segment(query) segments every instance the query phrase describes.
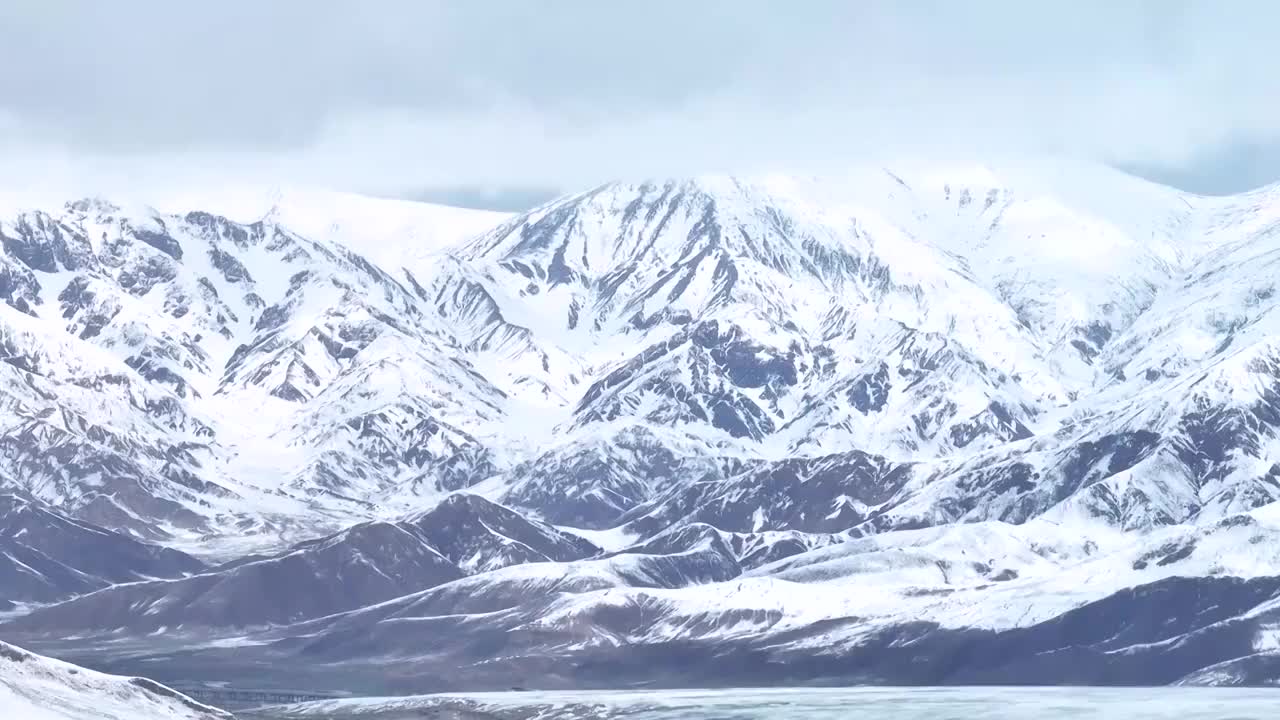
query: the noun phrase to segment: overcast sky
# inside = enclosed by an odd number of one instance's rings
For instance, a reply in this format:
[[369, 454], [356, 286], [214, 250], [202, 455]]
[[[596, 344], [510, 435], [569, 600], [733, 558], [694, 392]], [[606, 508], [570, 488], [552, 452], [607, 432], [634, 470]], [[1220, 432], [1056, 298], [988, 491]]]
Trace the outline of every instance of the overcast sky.
[[225, 0], [203, 3], [139, 0], [3, 0], [0, 4], [0, 153], [4, 183], [102, 188], [253, 180], [502, 205], [614, 178], [711, 172], [832, 172], [860, 162], [890, 162], [897, 154], [980, 157], [985, 153], [1064, 152], [1138, 169], [1200, 192], [1229, 192], [1280, 179], [1280, 60], [1273, 49], [1280, 4], [1264, 0], [1042, 1], [784, 0]]

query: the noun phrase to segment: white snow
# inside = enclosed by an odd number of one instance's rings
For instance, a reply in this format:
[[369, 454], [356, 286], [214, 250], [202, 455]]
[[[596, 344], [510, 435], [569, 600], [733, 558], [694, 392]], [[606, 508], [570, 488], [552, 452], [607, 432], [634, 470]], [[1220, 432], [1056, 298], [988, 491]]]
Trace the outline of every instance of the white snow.
[[230, 714], [198, 703], [154, 683], [104, 674], [27, 652], [0, 642], [0, 717], [15, 720], [231, 720]]
[[596, 546], [607, 552], [614, 552], [622, 550], [634, 544], [638, 539], [635, 534], [623, 527], [619, 527], [605, 530], [593, 530], [563, 526], [558, 526], [559, 530], [572, 534], [587, 540]]
[[194, 210], [218, 213], [240, 223], [250, 223], [265, 219], [279, 224], [309, 239], [345, 245], [393, 273], [404, 267], [417, 275], [428, 271], [439, 253], [499, 225], [510, 217], [509, 213], [468, 209], [435, 204], [362, 195], [302, 186], [257, 186], [250, 183], [220, 189], [174, 190], [159, 198], [148, 198], [151, 204], [167, 212], [183, 213]]
[[279, 718], [392, 717], [446, 713], [451, 709], [492, 714], [515, 714], [535, 720], [566, 720], [570, 718], [623, 717], [650, 720], [669, 718], [733, 718], [737, 720], [839, 720], [850, 716], [850, 708], [865, 717], [921, 720], [982, 717], [991, 720], [1063, 720], [1086, 717], [1108, 720], [1161, 720], [1173, 716], [1189, 720], [1215, 720], [1223, 717], [1268, 718], [1274, 703], [1274, 689], [1156, 688], [916, 688], [856, 687], [852, 688], [738, 688], [714, 690], [651, 689], [602, 691], [547, 691], [468, 693], [331, 700], [270, 708]]

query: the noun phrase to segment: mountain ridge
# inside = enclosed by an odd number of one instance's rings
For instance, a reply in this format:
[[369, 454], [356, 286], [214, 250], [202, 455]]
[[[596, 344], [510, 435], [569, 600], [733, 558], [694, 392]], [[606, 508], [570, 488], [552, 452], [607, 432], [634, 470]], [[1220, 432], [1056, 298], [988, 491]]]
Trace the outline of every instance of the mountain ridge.
[[[330, 588], [351, 560], [381, 577], [416, 557], [432, 569], [416, 581], [287, 613], [226, 613], [202, 591], [138, 600], [134, 584], [107, 588], [17, 617], [2, 627], [28, 640], [66, 624], [91, 636], [107, 602], [114, 635], [137, 645], [110, 663], [148, 662], [159, 625], [207, 622], [213, 645], [184, 630], [186, 660], [235, 675], [226, 633], [248, 631], [255, 661], [293, 668], [311, 658], [351, 664], [351, 681], [375, 685], [377, 669], [400, 657], [441, 687], [500, 686], [525, 672], [557, 685], [600, 682], [590, 667], [613, 667], [636, 682], [656, 679], [624, 654], [688, 661], [709, 678], [721, 652], [748, 678], [784, 658], [820, 676], [817, 657], [841, 659], [840, 677], [895, 682], [1048, 677], [995, 662], [997, 648], [1070, 655], [1059, 629], [1106, 607], [1149, 608], [1164, 593], [1176, 599], [1170, 629], [1136, 632], [1133, 647], [1096, 637], [1087, 653], [1124, 649], [1156, 659], [1147, 675], [1116, 659], [1106, 666], [1135, 681], [1191, 682], [1201, 670], [1155, 647], [1219, 633], [1241, 660], [1232, 677], [1262, 677], [1276, 556], [1275, 502], [1280, 494], [1280, 303], [1272, 278], [1279, 253], [1280, 187], [1229, 198], [1193, 197], [1103, 169], [1065, 165], [856, 171], [836, 180], [773, 176], [611, 183], [549, 202], [426, 255], [377, 245], [436, 211], [346, 200], [339, 231], [312, 237], [286, 226], [284, 212], [241, 223], [200, 209], [174, 214], [93, 202], [0, 218], [0, 348], [4, 348], [0, 474], [12, 488], [73, 517], [230, 563], [203, 575], [230, 581], [296, 555], [315, 559], [283, 574], [291, 588]], [[993, 661], [971, 675], [931, 664], [923, 676], [903, 669], [912, 637], [940, 664], [956, 642]], [[1208, 625], [1197, 593], [1224, 599]], [[415, 651], [425, 632], [441, 638], [439, 654]], [[135, 610], [151, 602], [169, 608], [161, 619]], [[497, 663], [495, 636], [512, 636]], [[361, 235], [359, 212], [375, 215]]]

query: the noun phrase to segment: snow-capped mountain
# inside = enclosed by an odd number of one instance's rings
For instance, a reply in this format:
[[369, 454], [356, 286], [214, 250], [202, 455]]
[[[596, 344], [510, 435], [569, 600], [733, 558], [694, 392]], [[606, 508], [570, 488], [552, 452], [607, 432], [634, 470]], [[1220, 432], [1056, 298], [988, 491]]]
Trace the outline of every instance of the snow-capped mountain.
[[6, 427], [0, 465], [18, 487], [83, 518], [146, 536], [200, 535], [211, 530], [276, 530], [312, 512], [368, 513], [370, 498], [429, 462], [445, 462], [476, 443], [464, 428], [502, 420], [501, 391], [481, 377], [429, 322], [408, 286], [341, 244], [308, 240], [268, 219], [242, 225], [201, 211], [175, 216], [84, 200], [51, 213], [29, 210], [3, 222], [3, 324]]
[[[225, 199], [162, 210], [96, 199], [10, 212], [0, 219], [1, 474], [6, 487], [71, 518], [226, 562], [194, 577], [117, 585], [4, 624], [27, 643], [59, 630], [137, 638], [185, 624], [195, 666], [236, 675], [229, 649], [196, 636], [251, 630], [254, 661], [322, 679], [335, 666], [360, 690], [600, 684], [609, 674], [645, 682], [762, 680], [784, 662], [791, 677], [902, 682], [1044, 682], [1076, 659], [1104, 657], [1083, 681], [1165, 682], [1266, 677], [1275, 577], [1275, 503], [1280, 497], [1280, 301], [1271, 278], [1280, 244], [1280, 189], [1227, 198], [1193, 197], [1102, 168], [1058, 162], [970, 168], [874, 168], [833, 179], [704, 177], [604, 185], [511, 217], [341, 196], [280, 196], [256, 215]], [[1105, 611], [1155, 613], [1169, 623], [1124, 636], [1066, 637]], [[376, 669], [403, 660], [409, 674], [378, 684]], [[972, 661], [962, 673], [944, 660], [959, 645]], [[1209, 636], [1217, 649], [1177, 655]], [[136, 647], [123, 662], [155, 660]]]
[[[300, 213], [275, 209], [248, 225], [197, 210], [180, 216], [89, 201], [19, 214], [4, 226], [11, 415], [25, 419], [8, 433], [7, 470], [21, 487], [86, 519], [156, 537], [254, 531], [269, 539], [395, 508], [410, 511], [432, 495], [500, 477], [500, 499], [565, 524], [605, 529], [661, 494], [689, 492], [669, 481], [692, 474], [723, 483], [797, 459], [866, 453], [890, 484], [866, 497], [846, 483], [812, 500], [842, 518], [863, 505], [858, 523], [946, 522], [965, 516], [1023, 520], [1070, 499], [1083, 511], [1138, 525], [1186, 520], [1204, 504], [1236, 510], [1270, 496], [1264, 471], [1175, 506], [1126, 509], [1122, 491], [1106, 481], [1073, 488], [1080, 465], [1115, 444], [1131, 446], [1139, 467], [1103, 467], [1103, 480], [1175, 457], [1189, 478], [1197, 472], [1202, 405], [1215, 402], [1192, 372], [1237, 372], [1201, 347], [1233, 337], [1236, 368], [1266, 362], [1265, 329], [1243, 317], [1205, 317], [1194, 348], [1164, 335], [1187, 331], [1177, 298], [1215, 292], [1223, 269], [1266, 253], [1265, 196], [1213, 204], [1108, 173], [1028, 179], [1022, 170], [969, 175], [872, 173], [835, 181], [711, 178], [598, 188], [519, 216], [416, 267], [383, 267], [352, 251], [358, 203], [335, 203], [336, 225], [303, 221], [323, 239], [306, 238], [279, 222]], [[1034, 482], [1038, 497], [938, 497], [947, 486], [1018, 486], [1022, 474], [1048, 472], [1073, 462], [1061, 484]], [[370, 200], [372, 237], [413, 215]], [[1261, 279], [1230, 300], [1264, 317], [1268, 300]], [[1177, 352], [1152, 354], [1162, 340]]]
[[[567, 435], [545, 440], [536, 459], [509, 472], [506, 500], [576, 525], [610, 527], [654, 493], [690, 491], [663, 484], [674, 473], [727, 481], [744, 472], [769, 473], [788, 457], [832, 458], [853, 452], [874, 455], [890, 485], [870, 494], [846, 480], [813, 501], [851, 526], [874, 521], [879, 528], [970, 519], [1023, 520], [1054, 508], [1140, 527], [1192, 519], [1205, 509], [1216, 517], [1269, 502], [1265, 387], [1228, 401], [1222, 388], [1259, 367], [1267, 362], [1269, 286], [1257, 266], [1271, 243], [1269, 193], [1223, 201], [1189, 197], [1113, 173], [1066, 166], [1055, 172], [871, 173], [834, 183], [773, 178], [749, 182], [723, 178], [598, 188], [520, 216], [458, 250], [459, 262], [443, 265], [430, 294], [444, 320], [463, 324], [489, 376], [514, 398], [533, 398]], [[1228, 461], [1217, 444], [1241, 442], [1254, 459], [1235, 483], [1206, 483], [1203, 457]], [[1214, 303], [1186, 344], [1188, 297], [1229, 294], [1230, 318]], [[1238, 288], [1222, 265], [1243, 262], [1262, 275]], [[1254, 329], [1232, 365], [1215, 348]], [[1254, 426], [1252, 440], [1228, 438], [1240, 422]], [[1149, 487], [1167, 481], [1169, 461], [1182, 480], [1178, 488]], [[777, 503], [766, 501], [743, 511], [767, 516]], [[1237, 406], [1257, 420], [1238, 420]]]

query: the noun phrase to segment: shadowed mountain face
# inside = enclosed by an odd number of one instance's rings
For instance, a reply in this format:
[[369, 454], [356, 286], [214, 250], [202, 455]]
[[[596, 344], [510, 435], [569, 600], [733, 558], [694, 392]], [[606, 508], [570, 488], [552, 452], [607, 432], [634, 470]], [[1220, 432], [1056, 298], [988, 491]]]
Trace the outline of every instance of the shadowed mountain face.
[[199, 560], [174, 550], [143, 542], [60, 514], [37, 502], [12, 495], [0, 495], [0, 605], [19, 603], [47, 603], [90, 592], [116, 584], [156, 578], [174, 578], [202, 571], [206, 568]]
[[468, 572], [486, 571], [531, 562], [566, 562], [583, 559], [598, 553], [599, 549], [583, 538], [564, 532], [544, 523], [534, 521], [517, 512], [474, 495], [456, 494], [446, 498], [432, 510], [408, 519], [403, 523], [418, 533], [444, 556]]
[[[112, 637], [92, 659], [121, 670], [171, 663], [171, 672], [241, 682], [245, 666], [282, 668], [280, 680], [398, 691], [474, 687], [791, 682], [1264, 682], [1274, 667], [1273, 578], [1280, 575], [1280, 325], [1275, 287], [1280, 190], [1215, 199], [1187, 196], [1098, 167], [873, 169], [830, 180], [711, 177], [602, 186], [505, 218], [461, 242], [412, 249], [439, 213], [425, 206], [348, 199], [232, 219], [201, 209], [166, 212], [93, 201], [0, 215], [0, 473], [6, 487], [60, 517], [0, 532], [0, 568], [29, 601], [99, 591], [10, 619], [4, 632], [69, 651], [51, 637]], [[228, 563], [208, 569], [113, 539], [107, 557], [73, 561], [63, 549], [91, 522], [108, 534], [199, 548]], [[1145, 619], [1094, 637], [1111, 616]], [[26, 517], [15, 503], [1, 523]]]
[[13, 627], [23, 632], [146, 633], [172, 628], [238, 629], [287, 624], [364, 607], [455, 580], [469, 574], [523, 563], [578, 560], [599, 552], [591, 543], [541, 524], [475, 496], [453, 495], [430, 511], [405, 521], [363, 523], [326, 538], [304, 542], [276, 555], [239, 562], [181, 579], [125, 584], [32, 613], [15, 621]]

